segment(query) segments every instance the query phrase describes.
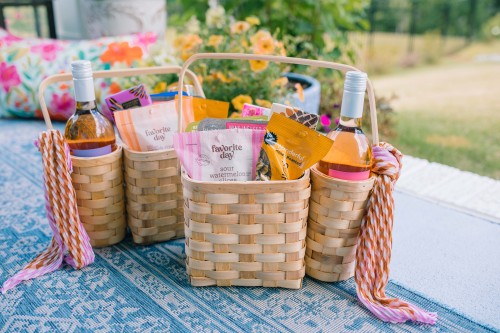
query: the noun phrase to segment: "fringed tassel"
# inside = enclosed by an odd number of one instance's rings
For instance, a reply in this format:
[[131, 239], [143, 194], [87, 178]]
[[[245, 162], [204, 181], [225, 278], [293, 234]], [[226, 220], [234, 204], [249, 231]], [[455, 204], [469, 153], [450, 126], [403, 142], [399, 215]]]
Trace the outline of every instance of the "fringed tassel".
[[394, 186], [400, 174], [402, 154], [389, 144], [381, 142], [380, 146], [374, 146], [373, 150], [375, 161], [372, 171], [377, 175], [374, 185], [367, 214], [363, 220], [357, 246], [355, 278], [358, 298], [374, 315], [384, 321], [394, 323], [402, 323], [409, 320], [425, 324], [436, 324], [437, 314], [428, 312], [409, 303], [395, 298], [386, 297], [385, 290], [389, 277], [389, 265], [391, 257], [394, 200], [393, 195]]

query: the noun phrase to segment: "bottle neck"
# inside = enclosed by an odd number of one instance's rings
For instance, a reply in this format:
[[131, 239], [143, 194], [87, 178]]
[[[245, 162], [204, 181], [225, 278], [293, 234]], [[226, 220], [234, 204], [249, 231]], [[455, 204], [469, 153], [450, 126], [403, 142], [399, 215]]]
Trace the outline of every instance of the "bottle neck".
[[76, 113], [88, 111], [93, 110], [97, 110], [97, 104], [95, 100], [91, 101], [77, 101], [76, 104]]
[[347, 119], [361, 119], [362, 117], [364, 100], [365, 92], [363, 91], [357, 91], [351, 90], [347, 87], [344, 88], [341, 109], [341, 118]]
[[73, 78], [75, 94], [75, 99], [77, 103], [81, 102], [85, 103], [89, 103], [93, 101], [95, 104], [95, 94], [93, 82], [93, 78], [91, 77], [81, 79], [77, 78]]
[[341, 115], [339, 121], [339, 125], [342, 126], [347, 127], [351, 127], [360, 128], [361, 126], [361, 118], [355, 118], [347, 117], [343, 115]]

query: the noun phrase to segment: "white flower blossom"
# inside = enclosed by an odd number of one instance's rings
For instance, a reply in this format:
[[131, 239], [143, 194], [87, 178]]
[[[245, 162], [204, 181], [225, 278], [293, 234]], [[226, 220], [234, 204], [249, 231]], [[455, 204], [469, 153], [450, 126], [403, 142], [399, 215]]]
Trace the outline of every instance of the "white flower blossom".
[[206, 23], [208, 27], [212, 27], [221, 28], [224, 26], [225, 20], [225, 10], [222, 6], [218, 5], [212, 6], [215, 3], [211, 3], [211, 6], [207, 11], [206, 14]]
[[200, 31], [200, 23], [197, 19], [196, 16], [193, 15], [187, 22], [185, 27], [187, 32], [193, 34], [198, 34]]

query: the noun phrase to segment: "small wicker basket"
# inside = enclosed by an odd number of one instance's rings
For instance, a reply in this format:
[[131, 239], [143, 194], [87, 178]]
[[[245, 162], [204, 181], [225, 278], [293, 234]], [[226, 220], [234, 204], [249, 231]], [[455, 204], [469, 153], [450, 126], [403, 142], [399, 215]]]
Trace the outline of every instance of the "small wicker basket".
[[146, 152], [135, 152], [124, 147], [124, 159], [127, 205], [127, 221], [132, 233], [134, 242], [138, 244], [146, 244], [184, 237], [183, 205], [182, 188], [179, 173], [178, 162], [174, 150], [169, 150]]
[[188, 275], [193, 286], [254, 286], [290, 288], [297, 289], [301, 287], [305, 269], [304, 263], [306, 226], [310, 193], [309, 171], [301, 179], [292, 181], [262, 182], [258, 181], [240, 182], [201, 182], [193, 180], [183, 172], [182, 179], [185, 202], [186, 262]]
[[78, 210], [81, 221], [89, 236], [92, 247], [103, 247], [112, 245], [118, 243], [125, 237], [126, 231], [125, 209], [124, 198], [122, 163], [122, 147], [118, 145], [116, 150], [109, 154], [97, 157], [89, 158], [71, 157], [73, 166], [72, 181], [76, 194]]
[[[129, 195], [127, 207], [130, 213], [129, 221], [135, 242], [142, 244], [155, 242], [182, 236], [183, 228], [178, 216], [182, 216], [182, 198], [178, 193], [180, 186], [180, 179], [176, 160], [171, 152], [154, 152], [140, 153], [125, 151], [126, 174], [128, 179], [127, 191]], [[72, 156], [73, 168], [73, 184], [75, 188], [80, 218], [90, 238], [92, 246], [99, 247], [115, 244], [124, 238], [126, 231], [122, 158], [122, 148], [120, 147], [111, 154], [94, 158], [80, 158]], [[162, 67], [132, 68], [93, 72], [94, 78], [107, 78], [179, 73], [182, 67], [176, 66], [160, 66]], [[41, 82], [38, 94], [45, 123], [49, 129], [53, 128], [44, 95], [47, 86], [58, 82], [71, 81], [73, 76], [69, 73], [63, 73], [48, 77]], [[184, 73], [189, 76], [194, 85], [198, 95], [205, 97], [200, 83], [193, 71], [188, 71]], [[172, 200], [172, 196], [180, 199]], [[163, 186], [171, 183], [173, 186]], [[175, 192], [169, 192], [175, 187]]]
[[337, 179], [324, 175], [313, 166], [311, 170], [312, 193], [311, 197], [307, 233], [306, 274], [319, 280], [331, 282], [345, 280], [354, 275], [356, 247], [361, 221], [366, 212], [368, 201], [374, 181], [374, 176], [364, 181], [348, 181]]

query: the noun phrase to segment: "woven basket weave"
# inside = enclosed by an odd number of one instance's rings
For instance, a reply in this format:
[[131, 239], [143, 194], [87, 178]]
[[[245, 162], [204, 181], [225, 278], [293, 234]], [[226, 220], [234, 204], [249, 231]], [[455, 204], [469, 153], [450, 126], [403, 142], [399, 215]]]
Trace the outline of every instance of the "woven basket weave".
[[[303, 273], [302, 259], [304, 254], [302, 246], [304, 222], [308, 215], [309, 195], [309, 171], [303, 178], [295, 181], [275, 182], [224, 182], [218, 183], [196, 182], [183, 175], [182, 179], [185, 202], [187, 271], [192, 285], [198, 286], [211, 285], [228, 286], [232, 285], [257, 286], [276, 286], [300, 289]], [[190, 65], [199, 60], [257, 60], [335, 69], [345, 72], [358, 69], [348, 65], [315, 60], [266, 55], [231, 53], [201, 53], [193, 55], [186, 60], [179, 75], [179, 109], [183, 110], [182, 95], [184, 76]], [[316, 261], [317, 253], [353, 258], [354, 250], [346, 244], [356, 243], [352, 239], [328, 254], [329, 242], [326, 247], [319, 242], [321, 235], [325, 241], [331, 234], [325, 229], [333, 227], [327, 222], [323, 222], [327, 224], [315, 223], [308, 244], [310, 273], [321, 272], [325, 261]], [[372, 128], [373, 144], [378, 144], [378, 132], [374, 91], [370, 81], [367, 80], [367, 90]], [[351, 225], [351, 221], [358, 221], [363, 213], [352, 204], [352, 213], [341, 213], [339, 220], [348, 221], [347, 226], [343, 225], [338, 234], [344, 236], [344, 229], [349, 229], [347, 239], [351, 238], [357, 227], [355, 222]], [[310, 221], [324, 221], [319, 215], [329, 216], [330, 210], [316, 203], [321, 202], [320, 198], [316, 202], [312, 200], [310, 212], [315, 216]], [[331, 190], [329, 195], [324, 195], [329, 201], [336, 198]], [[360, 192], [369, 193], [371, 186]], [[354, 196], [357, 208], [361, 205]], [[178, 120], [182, 123], [182, 112]], [[324, 196], [316, 193], [316, 197]]]
[[310, 190], [309, 171], [301, 179], [290, 181], [260, 182], [201, 182], [192, 180], [184, 172], [182, 176], [185, 202], [186, 263], [188, 275], [193, 286], [254, 286], [290, 288], [297, 289], [301, 287], [305, 269], [304, 263], [306, 228]]
[[73, 171], [71, 177], [76, 193], [77, 202], [80, 219], [90, 238], [91, 245], [94, 247], [103, 247], [115, 244], [119, 242], [124, 238], [126, 231], [125, 211], [122, 169], [122, 147], [118, 145], [116, 150], [109, 154], [97, 157], [89, 158], [83, 158], [72, 156]]
[[132, 232], [134, 242], [138, 244], [148, 244], [177, 238], [184, 237], [183, 203], [182, 192], [182, 187], [179, 174], [178, 161], [173, 150], [142, 152], [132, 151], [124, 147], [124, 156], [128, 225]]
[[307, 231], [307, 247], [305, 259], [306, 263], [306, 274], [319, 280], [331, 282], [345, 280], [353, 276], [355, 267], [355, 257], [357, 240], [362, 219], [366, 212], [368, 201], [374, 181], [374, 176], [365, 181], [347, 181], [325, 176], [313, 166], [311, 170], [312, 191]]

